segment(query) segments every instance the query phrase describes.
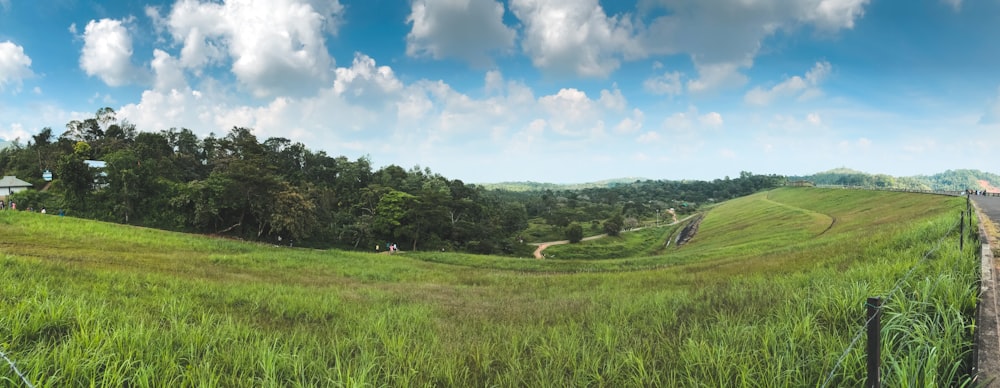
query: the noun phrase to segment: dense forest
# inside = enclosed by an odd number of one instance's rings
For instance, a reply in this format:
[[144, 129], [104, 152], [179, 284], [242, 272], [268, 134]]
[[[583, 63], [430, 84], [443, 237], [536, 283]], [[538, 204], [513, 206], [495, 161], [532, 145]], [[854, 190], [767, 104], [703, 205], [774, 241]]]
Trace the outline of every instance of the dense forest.
[[[676, 208], [679, 213], [691, 212], [699, 206], [784, 184], [784, 176], [744, 173], [738, 178], [711, 181], [641, 181], [581, 189], [516, 191], [488, 188], [444, 177], [420, 166], [407, 169], [393, 165], [374, 169], [369, 158], [350, 159], [308, 149], [305, 145], [282, 138], [258, 139], [251, 129], [235, 127], [222, 137], [211, 134], [203, 138], [184, 128], [145, 133], [126, 121], [119, 121], [111, 108], [100, 108], [93, 118], [67, 123], [65, 131], [58, 135], [47, 127], [23, 143], [15, 141], [0, 152], [0, 172], [32, 183], [35, 188], [12, 195], [21, 210], [46, 208], [73, 216], [157, 228], [303, 246], [372, 250], [392, 241], [405, 250], [456, 250], [479, 253], [524, 254], [531, 237], [524, 234], [530, 224], [559, 231], [582, 224], [618, 231], [644, 220], [661, 217], [669, 209]], [[102, 161], [104, 168], [95, 168], [87, 161]], [[42, 179], [45, 171], [53, 173], [51, 182]]]

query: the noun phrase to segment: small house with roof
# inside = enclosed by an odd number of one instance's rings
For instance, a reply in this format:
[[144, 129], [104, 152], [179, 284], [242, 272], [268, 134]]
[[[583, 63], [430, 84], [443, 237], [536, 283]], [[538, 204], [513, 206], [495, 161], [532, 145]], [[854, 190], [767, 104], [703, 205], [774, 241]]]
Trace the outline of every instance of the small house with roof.
[[19, 179], [14, 176], [4, 176], [0, 181], [0, 198], [5, 199], [11, 194], [25, 190], [33, 186], [32, 184]]

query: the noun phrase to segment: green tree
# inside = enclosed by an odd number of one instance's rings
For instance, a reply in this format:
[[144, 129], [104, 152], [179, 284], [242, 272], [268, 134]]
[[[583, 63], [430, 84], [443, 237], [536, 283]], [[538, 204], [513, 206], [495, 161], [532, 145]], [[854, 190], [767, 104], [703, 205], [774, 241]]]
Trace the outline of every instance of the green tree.
[[565, 235], [568, 240], [572, 243], [577, 243], [582, 241], [583, 235], [583, 227], [578, 223], [574, 222], [565, 228]]
[[273, 206], [269, 222], [271, 230], [279, 236], [283, 235], [296, 241], [309, 237], [317, 227], [316, 206], [304, 195], [300, 193], [287, 183], [282, 182], [279, 189], [274, 191]]
[[81, 141], [76, 143], [73, 154], [64, 155], [61, 159], [57, 172], [59, 186], [63, 189], [68, 208], [79, 211], [85, 211], [88, 207], [88, 197], [93, 187], [95, 177], [91, 169], [83, 162], [90, 152], [90, 146], [86, 143]]
[[624, 227], [624, 217], [620, 214], [615, 214], [609, 219], [604, 222], [603, 227], [603, 231], [610, 236], [619, 236], [621, 231]]

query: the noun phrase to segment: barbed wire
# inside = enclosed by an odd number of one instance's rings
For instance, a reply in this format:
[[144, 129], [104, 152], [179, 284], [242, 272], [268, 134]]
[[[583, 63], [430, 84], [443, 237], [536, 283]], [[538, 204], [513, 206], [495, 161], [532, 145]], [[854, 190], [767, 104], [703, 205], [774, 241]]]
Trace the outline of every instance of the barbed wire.
[[[904, 283], [915, 271], [917, 267], [921, 264], [940, 248], [942, 242], [946, 240], [955, 230], [961, 226], [962, 221], [960, 220], [936, 242], [935, 246], [926, 252], [921, 259], [916, 262], [907, 272], [903, 277], [898, 280], [892, 289], [881, 298], [882, 304], [876, 308], [880, 309], [887, 304], [891, 297], [901, 288]], [[868, 326], [879, 314], [875, 314], [867, 320], [859, 330], [838, 360], [829, 374], [821, 386], [823, 388], [827, 387], [832, 380], [835, 374], [854, 346], [860, 338], [865, 332]]]
[[34, 386], [21, 372], [16, 366], [14, 362], [0, 349], [0, 355], [9, 365], [11, 369], [15, 374], [19, 376], [26, 386], [30, 388], [34, 388]]

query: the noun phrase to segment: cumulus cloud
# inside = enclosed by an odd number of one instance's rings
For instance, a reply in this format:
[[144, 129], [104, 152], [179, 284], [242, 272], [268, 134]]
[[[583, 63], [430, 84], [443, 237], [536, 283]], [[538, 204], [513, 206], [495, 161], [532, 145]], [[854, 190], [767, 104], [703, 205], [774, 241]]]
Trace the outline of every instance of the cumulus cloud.
[[[339, 1], [275, 0], [228, 0], [222, 3], [204, 2], [197, 0], [179, 0], [166, 18], [152, 17], [159, 24], [165, 24], [174, 41], [182, 43], [179, 64], [197, 73], [207, 66], [223, 65], [228, 58], [232, 61], [230, 69], [240, 82], [258, 97], [277, 95], [303, 95], [315, 92], [317, 87], [329, 79], [333, 64], [326, 47], [324, 32], [336, 32], [343, 8]], [[147, 14], [159, 14], [154, 10], [147, 9]]]
[[683, 86], [681, 81], [682, 73], [676, 72], [667, 72], [662, 75], [646, 79], [643, 83], [644, 89], [651, 93], [658, 95], [678, 96], [683, 90]]
[[699, 122], [703, 125], [709, 127], [717, 127], [722, 126], [724, 122], [722, 117], [720, 113], [714, 112], [711, 112], [699, 117]]
[[767, 105], [777, 98], [794, 97], [804, 97], [813, 96], [820, 93], [818, 86], [831, 72], [832, 67], [829, 63], [825, 62], [817, 62], [812, 69], [807, 72], [804, 77], [794, 76], [768, 89], [762, 88], [758, 86], [748, 92], [744, 97], [744, 101], [753, 105]]
[[411, 3], [411, 12], [406, 21], [413, 25], [407, 37], [407, 56], [429, 55], [436, 59], [451, 57], [459, 58], [476, 65], [485, 65], [490, 63], [490, 55], [495, 52], [503, 52], [512, 48], [516, 34], [514, 30], [503, 24], [504, 7], [501, 3], [491, 0], [416, 0]]
[[642, 129], [645, 116], [641, 109], [635, 108], [631, 117], [626, 117], [614, 127], [614, 132], [620, 134], [628, 134], [637, 132]]
[[186, 78], [185, 78], [182, 67], [179, 62], [169, 54], [159, 49], [154, 49], [154, 58], [151, 64], [154, 74], [154, 89], [159, 90], [168, 90], [175, 89], [182, 90], [187, 88]]
[[5, 90], [8, 85], [12, 87], [15, 92], [19, 91], [22, 84], [22, 80], [34, 76], [31, 67], [32, 61], [29, 56], [24, 53], [23, 47], [15, 44], [10, 41], [0, 42], [0, 91]]
[[605, 77], [620, 66], [621, 58], [639, 56], [640, 52], [633, 25], [627, 16], [608, 16], [596, 0], [513, 0], [510, 5], [511, 9], [524, 25], [523, 49], [536, 67], [552, 72], [571, 72], [582, 76]]
[[110, 86], [121, 86], [131, 84], [141, 84], [147, 82], [148, 74], [143, 68], [133, 65], [132, 60], [133, 50], [131, 37], [122, 20], [107, 19], [91, 20], [85, 28], [83, 35], [84, 44], [79, 62], [81, 68], [90, 76], [96, 76]]
[[736, 72], [751, 67], [764, 41], [778, 31], [797, 28], [803, 25], [811, 25], [820, 31], [831, 32], [853, 28], [857, 19], [863, 17], [868, 0], [771, 0], [734, 2], [687, 0], [641, 0], [638, 8], [651, 15], [657, 10], [666, 10], [667, 15], [655, 17], [639, 35], [644, 53], [650, 55], [688, 54], [698, 70], [701, 79], [689, 81], [689, 86], [696, 90], [707, 90], [723, 87], [739, 86], [744, 78]]
[[724, 126], [724, 120], [722, 115], [717, 112], [709, 112], [705, 114], [699, 114], [698, 108], [691, 107], [685, 112], [677, 112], [665, 118], [662, 125], [664, 130], [675, 135], [692, 135], [699, 130], [704, 130], [718, 128]]
[[592, 122], [597, 119], [595, 115], [596, 110], [594, 102], [582, 91], [572, 88], [564, 88], [554, 95], [545, 96], [539, 99], [540, 104], [550, 116], [554, 118], [554, 121], [550, 123], [551, 128], [558, 133], [566, 135], [583, 135], [584, 133], [579, 126], [573, 124], [584, 122]]
[[713, 91], [722, 88], [729, 88], [741, 86], [747, 82], [747, 77], [739, 72], [739, 69], [744, 66], [740, 64], [732, 63], [700, 64], [696, 62], [695, 66], [701, 78], [688, 81], [687, 86], [688, 90], [693, 93], [701, 93]]
[[369, 106], [389, 101], [389, 97], [402, 89], [403, 85], [396, 77], [392, 69], [387, 66], [377, 66], [375, 60], [369, 56], [357, 52], [350, 68], [339, 68], [335, 69], [336, 79], [333, 86], [333, 90], [337, 95]]
[[23, 140], [30, 138], [31, 134], [25, 130], [23, 125], [20, 123], [11, 123], [8, 128], [4, 128], [0, 127], [0, 137], [7, 141], [13, 141], [19, 139]]

